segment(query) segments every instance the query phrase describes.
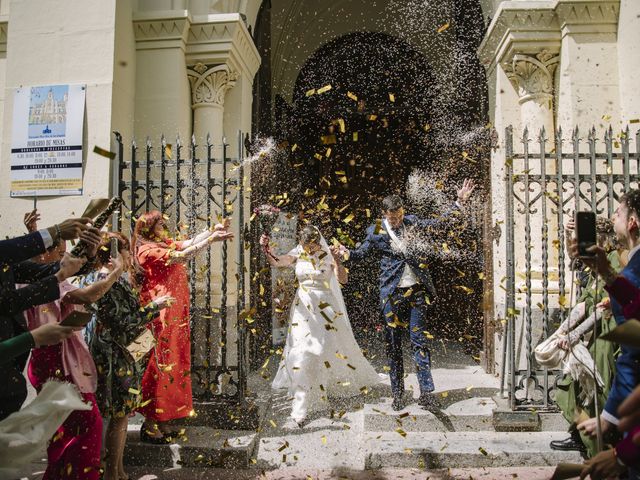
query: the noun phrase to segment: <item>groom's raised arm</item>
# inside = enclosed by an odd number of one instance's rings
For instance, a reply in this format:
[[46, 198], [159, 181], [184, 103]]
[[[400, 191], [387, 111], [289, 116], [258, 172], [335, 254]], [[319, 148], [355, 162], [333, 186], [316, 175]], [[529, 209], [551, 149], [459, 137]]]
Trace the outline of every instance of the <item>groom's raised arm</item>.
[[349, 261], [358, 261], [368, 256], [371, 252], [372, 248], [374, 248], [373, 244], [374, 226], [370, 226], [367, 230], [366, 236], [363, 242], [355, 249], [349, 251]]

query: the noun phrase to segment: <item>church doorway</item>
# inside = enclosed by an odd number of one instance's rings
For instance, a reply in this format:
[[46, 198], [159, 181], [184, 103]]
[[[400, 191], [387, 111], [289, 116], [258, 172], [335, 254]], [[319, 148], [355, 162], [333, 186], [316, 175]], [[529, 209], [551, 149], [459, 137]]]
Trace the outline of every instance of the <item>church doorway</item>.
[[[269, 91], [271, 76], [258, 83], [255, 98], [259, 103], [254, 115], [259, 130], [270, 132], [288, 152], [288, 171], [275, 186], [272, 194], [282, 194], [286, 189], [288, 210], [297, 213], [300, 219], [317, 225], [328, 239], [332, 237], [352, 247], [364, 238], [366, 228], [380, 218], [382, 197], [394, 193], [407, 198], [407, 180], [416, 169], [426, 177], [441, 180], [452, 205], [455, 199], [455, 187], [465, 177], [473, 177], [481, 184], [484, 176], [481, 158], [488, 155], [477, 146], [478, 139], [463, 135], [483, 123], [482, 94], [473, 102], [442, 112], [446, 101], [438, 73], [424, 54], [406, 40], [383, 32], [359, 31], [340, 36], [319, 47], [301, 66], [289, 99]], [[475, 228], [459, 240], [475, 251], [474, 261], [463, 264], [451, 262], [430, 266], [440, 296], [430, 314], [429, 328], [435, 342], [458, 343], [464, 352], [478, 358], [481, 349], [492, 349], [483, 343], [485, 325], [482, 308], [484, 268], [482, 210], [476, 211]], [[374, 258], [351, 268], [349, 282], [343, 292], [356, 337], [363, 347], [381, 342], [378, 291], [378, 263]], [[266, 104], [274, 119], [268, 130], [264, 128]], [[461, 168], [462, 152], [472, 163]], [[485, 90], [481, 83], [479, 90], [484, 95]]]

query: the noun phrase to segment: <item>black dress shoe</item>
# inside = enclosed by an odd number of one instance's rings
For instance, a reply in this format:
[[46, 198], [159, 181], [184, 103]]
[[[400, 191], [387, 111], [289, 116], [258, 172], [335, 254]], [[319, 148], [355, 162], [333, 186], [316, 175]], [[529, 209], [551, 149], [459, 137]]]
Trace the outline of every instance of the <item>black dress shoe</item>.
[[433, 393], [424, 393], [426, 394], [421, 394], [419, 398], [417, 403], [422, 407], [428, 410], [437, 409], [441, 409], [442, 406]]
[[399, 411], [403, 409], [404, 408], [404, 404], [403, 397], [401, 396], [394, 396], [393, 399], [392, 404], [391, 406], [393, 411]]
[[563, 440], [555, 440], [550, 442], [550, 448], [554, 450], [565, 451], [577, 451], [582, 453], [586, 452], [586, 448], [582, 442], [578, 439], [576, 439], [573, 435]]
[[156, 437], [150, 435], [146, 428], [143, 426], [140, 431], [140, 438], [141, 442], [158, 445], [165, 445], [171, 442], [169, 440], [166, 436]]

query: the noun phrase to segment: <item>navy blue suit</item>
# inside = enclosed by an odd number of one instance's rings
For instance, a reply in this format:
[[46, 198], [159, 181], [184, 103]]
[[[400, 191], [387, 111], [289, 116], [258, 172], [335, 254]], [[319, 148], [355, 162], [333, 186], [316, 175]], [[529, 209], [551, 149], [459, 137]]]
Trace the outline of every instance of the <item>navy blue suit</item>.
[[[18, 238], [0, 241], [0, 341], [8, 339], [25, 332], [27, 328], [23, 312], [33, 306], [48, 303], [60, 297], [58, 281], [54, 274], [59, 270], [59, 264], [39, 264], [25, 260], [45, 252], [45, 247], [41, 236], [38, 231]], [[0, 387], [0, 420], [19, 409], [27, 394], [26, 383], [22, 373], [29, 353], [28, 351], [18, 357], [0, 359], [0, 364], [3, 371]], [[16, 291], [15, 283], [30, 284]]]
[[[350, 253], [350, 261], [357, 261], [375, 255], [380, 256], [380, 269], [379, 278], [381, 311], [385, 322], [385, 335], [386, 351], [389, 362], [391, 386], [394, 396], [400, 396], [404, 390], [404, 374], [401, 337], [403, 327], [408, 327], [421, 393], [432, 392], [434, 388], [430, 365], [430, 355], [426, 333], [426, 316], [430, 303], [435, 300], [436, 291], [426, 263], [426, 259], [405, 255], [392, 248], [390, 237], [382, 225], [372, 225], [367, 229], [366, 238], [359, 247]], [[405, 227], [429, 228], [438, 226], [449, 215], [445, 213], [440, 219], [421, 219], [413, 215], [405, 215], [403, 222]], [[413, 288], [403, 289], [398, 287], [406, 265], [409, 265], [419, 281]], [[401, 229], [394, 233], [399, 237], [403, 234]]]
[[[627, 346], [621, 345], [621, 352], [616, 361], [616, 371], [608, 397], [603, 410], [617, 419], [619, 417], [617, 411], [620, 405], [624, 400], [640, 382], [640, 349]], [[640, 288], [640, 252], [636, 252], [631, 258], [626, 266], [619, 274], [624, 277], [637, 288]], [[611, 295], [611, 304], [613, 313], [617, 324], [619, 325], [625, 322], [622, 306]]]

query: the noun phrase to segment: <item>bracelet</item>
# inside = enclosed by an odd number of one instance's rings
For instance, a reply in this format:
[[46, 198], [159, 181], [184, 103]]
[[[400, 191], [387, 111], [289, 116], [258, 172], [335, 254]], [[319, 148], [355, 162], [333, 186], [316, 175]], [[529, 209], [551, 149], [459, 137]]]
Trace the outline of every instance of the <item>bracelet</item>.
[[55, 227], [55, 231], [56, 237], [53, 243], [56, 244], [61, 240], [61, 233], [60, 228], [58, 224], [55, 224], [54, 227]]

